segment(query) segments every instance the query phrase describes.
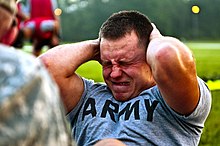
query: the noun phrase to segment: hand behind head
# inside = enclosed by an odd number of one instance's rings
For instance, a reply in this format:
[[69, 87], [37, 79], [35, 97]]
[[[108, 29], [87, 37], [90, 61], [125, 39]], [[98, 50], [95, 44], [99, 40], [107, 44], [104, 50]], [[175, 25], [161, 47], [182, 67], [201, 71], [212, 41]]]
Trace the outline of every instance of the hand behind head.
[[158, 38], [162, 37], [161, 33], [160, 32], [157, 28], [155, 24], [153, 23], [150, 24], [153, 26], [153, 29], [150, 35], [150, 41], [156, 38]]

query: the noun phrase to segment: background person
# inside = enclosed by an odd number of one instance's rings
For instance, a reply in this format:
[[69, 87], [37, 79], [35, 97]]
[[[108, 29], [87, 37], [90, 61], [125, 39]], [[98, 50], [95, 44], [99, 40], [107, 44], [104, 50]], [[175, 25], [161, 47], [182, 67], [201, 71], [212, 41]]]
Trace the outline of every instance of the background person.
[[[44, 145], [69, 146], [74, 145], [66, 125], [63, 106], [60, 100], [60, 95], [56, 84], [52, 79], [42, 63], [33, 56], [23, 52], [0, 42], [0, 114], [0, 146], [6, 146], [10, 145], [17, 146]], [[0, 0], [0, 40], [11, 28], [11, 26], [15, 17], [16, 9], [16, 5], [14, 0]]]
[[[119, 140], [128, 145], [198, 145], [201, 136], [205, 121], [210, 111], [211, 105], [211, 95], [209, 90], [205, 83], [197, 76], [195, 62], [192, 53], [189, 48], [177, 39], [172, 37], [162, 36], [159, 31], [150, 21], [145, 15], [135, 11], [122, 11], [112, 15], [103, 24], [100, 30], [99, 39], [86, 41], [58, 46], [47, 52], [40, 57], [58, 84], [61, 91], [63, 101], [65, 105], [68, 116], [72, 125], [73, 137], [79, 145], [93, 145], [100, 140], [110, 138]], [[83, 78], [76, 74], [77, 68], [84, 63], [91, 60], [98, 60], [101, 64], [103, 68], [103, 76], [106, 84], [100, 83], [96, 83], [91, 80]]]
[[51, 48], [59, 44], [59, 38], [60, 24], [59, 17], [54, 14], [54, 11], [57, 7], [57, 1], [55, 0], [27, 0], [25, 7], [25, 13], [29, 15], [30, 19], [25, 23], [22, 29], [25, 39], [29, 39], [33, 40], [33, 53], [35, 56], [39, 56], [41, 52], [43, 46], [47, 45], [50, 49]]
[[21, 28], [22, 28], [22, 27], [24, 23], [25, 22], [29, 20], [29, 16], [24, 13], [23, 10], [23, 2], [20, 0], [19, 0], [16, 2], [17, 6], [17, 11], [16, 16], [17, 28], [18, 32], [17, 36], [12, 45], [13, 46], [18, 49], [22, 49], [24, 46], [24, 34]]

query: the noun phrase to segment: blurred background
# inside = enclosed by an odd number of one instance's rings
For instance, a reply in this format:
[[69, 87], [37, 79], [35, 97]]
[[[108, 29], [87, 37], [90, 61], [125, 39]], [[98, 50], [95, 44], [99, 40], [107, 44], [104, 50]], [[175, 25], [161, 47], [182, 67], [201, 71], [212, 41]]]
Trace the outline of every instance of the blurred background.
[[57, 12], [61, 19], [62, 35], [63, 41], [77, 41], [84, 40], [90, 38], [96, 38], [98, 35], [98, 31], [102, 23], [113, 13], [122, 10], [137, 10], [145, 14], [156, 24], [163, 34], [169, 35], [177, 37], [182, 40], [210, 40], [214, 41], [220, 39], [220, 19], [218, 19], [218, 15], [220, 12], [220, 0], [58, 0], [58, 5], [60, 9]]
[[[220, 71], [220, 21], [219, 17], [220, 11], [220, 0], [57, 0], [58, 4], [58, 8], [54, 10], [55, 15], [59, 16], [60, 18], [61, 29], [60, 36], [61, 43], [73, 43], [79, 41], [90, 39], [94, 39], [98, 37], [99, 28], [106, 19], [113, 13], [122, 10], [137, 10], [148, 16], [153, 23], [155, 23], [163, 35], [167, 35], [177, 37], [187, 45], [192, 51], [195, 57], [198, 75], [205, 81], [206, 81], [212, 92], [212, 109], [205, 126], [199, 146], [220, 146]], [[96, 81], [103, 82], [101, 66], [95, 62], [89, 62], [79, 68], [78, 73], [85, 77], [94, 79]], [[21, 1], [25, 4], [26, 0]]]

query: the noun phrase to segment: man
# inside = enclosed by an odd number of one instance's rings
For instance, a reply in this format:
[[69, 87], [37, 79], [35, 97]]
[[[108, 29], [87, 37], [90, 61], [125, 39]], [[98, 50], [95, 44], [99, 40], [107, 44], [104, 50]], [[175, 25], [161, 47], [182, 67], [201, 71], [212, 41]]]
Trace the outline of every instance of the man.
[[[99, 39], [86, 41], [72, 44], [61, 45], [47, 52], [40, 57], [43, 61], [58, 84], [62, 94], [62, 99], [65, 105], [67, 113], [72, 125], [73, 136], [79, 145], [92, 145], [103, 139], [117, 139], [128, 145], [198, 145], [199, 141], [205, 121], [209, 113], [211, 105], [211, 97], [209, 89], [201, 79], [196, 74], [196, 69], [194, 59], [192, 53], [185, 45], [175, 38], [162, 36], [157, 28], [149, 21], [147, 17], [140, 13], [135, 11], [123, 11], [114, 14], [101, 26]], [[76, 69], [81, 65], [86, 62], [93, 59], [97, 60], [103, 65], [103, 76], [106, 84], [96, 83], [90, 80], [81, 77], [75, 73]]]
[[20, 0], [19, 0], [16, 2], [17, 6], [16, 21], [17, 22], [16, 25], [17, 23], [16, 27], [18, 31], [18, 33], [15, 40], [14, 41], [12, 45], [14, 47], [18, 49], [22, 49], [24, 46], [24, 34], [21, 28], [22, 27], [23, 27], [24, 22], [28, 21], [29, 17], [29, 16], [24, 13], [23, 10], [23, 2]]
[[[64, 117], [63, 107], [60, 101], [58, 88], [55, 83], [51, 78], [41, 62], [31, 55], [22, 52], [0, 42], [0, 114], [0, 145], [3, 146], [11, 145], [15, 146], [46, 145], [59, 145], [61, 146], [73, 144], [71, 138], [68, 133], [68, 131]], [[15, 0], [0, 0], [0, 40], [11, 28], [16, 12], [16, 7]]]
[[50, 49], [51, 48], [59, 44], [59, 37], [58, 39], [59, 31], [59, 17], [54, 14], [54, 10], [57, 8], [57, 4], [56, 0], [27, 0], [25, 10], [25, 12], [30, 18], [24, 25], [21, 29], [22, 29], [25, 38], [28, 39], [32, 39], [33, 41], [33, 53], [35, 56], [39, 56], [41, 52], [43, 46], [47, 45]]

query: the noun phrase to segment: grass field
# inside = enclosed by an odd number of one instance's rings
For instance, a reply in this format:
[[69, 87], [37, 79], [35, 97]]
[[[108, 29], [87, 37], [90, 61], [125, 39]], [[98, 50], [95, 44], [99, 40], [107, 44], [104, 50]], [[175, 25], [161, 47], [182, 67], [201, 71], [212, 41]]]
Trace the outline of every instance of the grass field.
[[199, 146], [220, 146], [220, 90], [213, 90], [212, 93], [212, 106], [210, 114], [205, 124], [205, 128], [203, 129], [203, 133], [201, 138]]
[[[197, 71], [198, 75], [204, 79], [208, 79], [207, 83], [210, 89], [212, 89], [212, 108], [209, 116], [205, 124], [205, 126], [200, 142], [199, 146], [220, 146], [220, 79], [220, 43], [203, 43], [200, 42], [196, 43], [187, 43], [187, 44], [192, 50], [196, 59]], [[216, 81], [211, 81], [214, 80]]]
[[215, 80], [220, 79], [220, 43], [200, 43], [202, 42], [194, 43], [196, 42], [192, 43], [186, 43], [191, 49], [196, 59], [197, 72], [200, 77], [204, 79], [210, 79]]

